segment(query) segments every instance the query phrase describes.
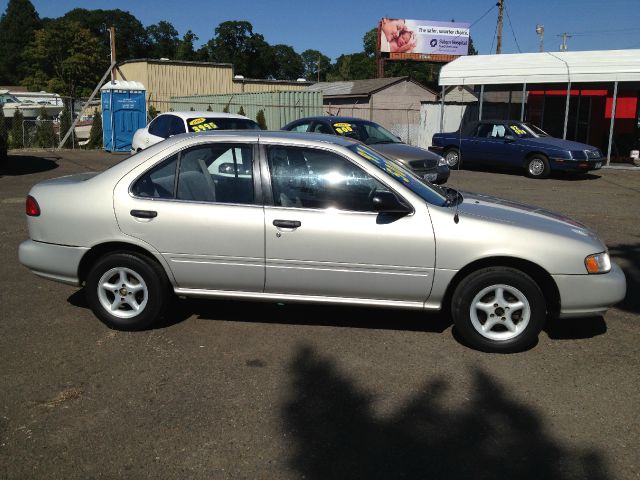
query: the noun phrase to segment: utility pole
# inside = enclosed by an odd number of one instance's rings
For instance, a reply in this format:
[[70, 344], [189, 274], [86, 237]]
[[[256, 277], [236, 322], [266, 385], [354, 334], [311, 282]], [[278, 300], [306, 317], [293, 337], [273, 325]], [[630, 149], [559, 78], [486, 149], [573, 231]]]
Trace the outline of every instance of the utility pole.
[[497, 35], [497, 39], [496, 54], [501, 54], [502, 46], [503, 23], [504, 7], [504, 0], [498, 0], [497, 7], [498, 5], [498, 14]]
[[539, 51], [542, 52], [544, 51], [544, 25], [540, 24], [536, 24], [536, 33], [538, 34], [539, 38], [540, 45], [539, 46]]
[[572, 35], [570, 35], [566, 32], [565, 32], [562, 34], [557, 36], [562, 38], [562, 42], [560, 46], [560, 51], [566, 51], [568, 50], [567, 41], [568, 38], [572, 38]]
[[[110, 32], [110, 37], [111, 59], [111, 64], [114, 65], [116, 64], [116, 57], [115, 34], [115, 27], [111, 26], [109, 30]], [[112, 69], [111, 72], [111, 82], [113, 83], [115, 79], [114, 69]]]

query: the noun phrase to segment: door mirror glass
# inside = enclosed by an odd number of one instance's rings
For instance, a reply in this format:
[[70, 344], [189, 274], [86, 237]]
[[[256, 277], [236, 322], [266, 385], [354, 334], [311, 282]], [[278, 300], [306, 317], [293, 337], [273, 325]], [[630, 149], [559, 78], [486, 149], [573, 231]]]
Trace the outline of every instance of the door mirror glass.
[[392, 192], [388, 191], [381, 191], [379, 192], [375, 192], [372, 196], [372, 203], [376, 211], [383, 213], [402, 213], [407, 214], [411, 212], [411, 208], [410, 208], [399, 200], [397, 196]]

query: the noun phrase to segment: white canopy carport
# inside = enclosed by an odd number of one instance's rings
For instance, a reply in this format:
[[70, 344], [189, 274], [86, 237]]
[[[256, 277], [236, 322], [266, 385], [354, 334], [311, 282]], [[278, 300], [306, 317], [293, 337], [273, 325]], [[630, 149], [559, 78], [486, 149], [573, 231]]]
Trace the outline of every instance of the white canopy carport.
[[439, 84], [442, 88], [441, 129], [444, 110], [444, 94], [446, 86], [476, 85], [481, 86], [479, 115], [481, 119], [485, 85], [505, 85], [522, 84], [522, 97], [521, 120], [524, 116], [525, 94], [528, 84], [567, 84], [567, 92], [563, 138], [567, 137], [567, 123], [569, 112], [571, 83], [597, 83], [608, 82], [613, 83], [613, 96], [607, 162], [610, 163], [612, 139], [616, 112], [616, 102], [619, 82], [640, 82], [640, 49], [614, 50], [569, 52], [550, 52], [514, 54], [463, 56], [442, 67], [439, 78]]
[[447, 64], [441, 69], [439, 81], [440, 86], [463, 85], [478, 85], [589, 82], [640, 81], [640, 49], [628, 50], [593, 51], [571, 52], [551, 52], [514, 54], [463, 56]]

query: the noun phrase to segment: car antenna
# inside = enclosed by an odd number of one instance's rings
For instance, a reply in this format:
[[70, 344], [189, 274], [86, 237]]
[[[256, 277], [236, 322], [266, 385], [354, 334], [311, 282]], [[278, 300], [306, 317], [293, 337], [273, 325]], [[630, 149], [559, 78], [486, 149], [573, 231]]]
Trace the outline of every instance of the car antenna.
[[[462, 159], [462, 153], [461, 142], [462, 136], [463, 116], [464, 108], [460, 108], [460, 122], [458, 131], [459, 135], [458, 156], [457, 170], [459, 171]], [[459, 224], [459, 208], [461, 196], [456, 189], [456, 206], [453, 219], [455, 224]], [[464, 81], [463, 79], [461, 100], [461, 104], [464, 105], [464, 96], [465, 90], [464, 85]]]

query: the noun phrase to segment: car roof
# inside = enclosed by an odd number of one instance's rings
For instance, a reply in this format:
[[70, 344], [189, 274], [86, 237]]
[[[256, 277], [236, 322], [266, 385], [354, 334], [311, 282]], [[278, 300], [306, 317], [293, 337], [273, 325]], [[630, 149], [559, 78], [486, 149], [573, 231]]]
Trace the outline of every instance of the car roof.
[[215, 137], [233, 138], [237, 140], [245, 141], [275, 140], [279, 143], [286, 143], [286, 140], [292, 140], [296, 142], [309, 142], [317, 145], [321, 143], [328, 143], [345, 147], [362, 144], [358, 141], [347, 137], [314, 133], [307, 133], [283, 131], [243, 130], [219, 130], [212, 131], [178, 134], [164, 140], [165, 144], [177, 142], [192, 138]]
[[334, 121], [343, 122], [354, 122], [358, 121], [371, 122], [370, 120], [356, 117], [344, 116], [338, 116], [327, 115], [323, 116], [312, 116], [303, 118], [290, 122], [290, 124], [299, 122], [304, 121], [323, 121], [321, 120], [327, 121], [336, 122]]
[[174, 115], [185, 120], [188, 118], [194, 118], [201, 117], [210, 118], [214, 117], [221, 118], [248, 119], [248, 117], [242, 115], [223, 112], [203, 111], [170, 111], [168, 112], [164, 112], [157, 116], [164, 115]]

